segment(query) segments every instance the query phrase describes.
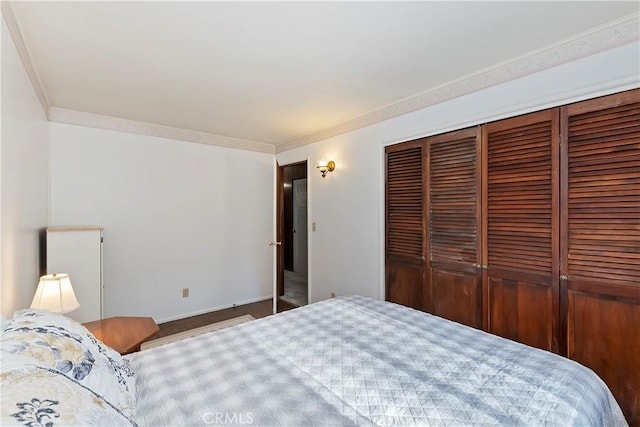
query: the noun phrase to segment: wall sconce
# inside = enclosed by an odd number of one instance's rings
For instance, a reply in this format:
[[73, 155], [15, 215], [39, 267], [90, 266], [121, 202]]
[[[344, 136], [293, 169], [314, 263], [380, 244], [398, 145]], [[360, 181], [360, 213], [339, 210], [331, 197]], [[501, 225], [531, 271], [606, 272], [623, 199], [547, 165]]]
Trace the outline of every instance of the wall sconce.
[[335, 162], [333, 161], [320, 160], [317, 164], [317, 168], [320, 172], [321, 173], [323, 178], [326, 177], [327, 172], [331, 172], [335, 170]]

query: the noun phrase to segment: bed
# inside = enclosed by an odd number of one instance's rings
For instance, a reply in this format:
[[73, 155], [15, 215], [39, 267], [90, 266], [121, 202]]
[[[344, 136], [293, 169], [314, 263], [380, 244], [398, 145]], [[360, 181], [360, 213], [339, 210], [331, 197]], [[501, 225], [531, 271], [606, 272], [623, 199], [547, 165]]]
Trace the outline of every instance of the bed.
[[[106, 392], [75, 378], [53, 366], [39, 367], [41, 376], [59, 374], [80, 385], [112, 412], [109, 419], [122, 425], [135, 424], [147, 426], [242, 425], [270, 426], [381, 425], [481, 425], [626, 426], [622, 412], [605, 384], [588, 368], [562, 357], [495, 336], [434, 316], [394, 304], [363, 297], [354, 296], [336, 298], [254, 321], [136, 353], [120, 358], [81, 331], [82, 337], [113, 371], [117, 379]], [[20, 383], [5, 376], [5, 364], [3, 360], [2, 424], [23, 425], [14, 414], [26, 412], [17, 405], [31, 402], [29, 393], [5, 399], [5, 384]], [[3, 358], [10, 351], [10, 358], [34, 356], [18, 344], [16, 326], [10, 323], [3, 334]], [[55, 395], [40, 394], [35, 402], [56, 401]], [[9, 360], [7, 370], [18, 369], [23, 361]], [[118, 388], [129, 397], [114, 398]], [[21, 330], [31, 333], [36, 326], [31, 325]], [[68, 328], [71, 322], [64, 321], [60, 327]]]

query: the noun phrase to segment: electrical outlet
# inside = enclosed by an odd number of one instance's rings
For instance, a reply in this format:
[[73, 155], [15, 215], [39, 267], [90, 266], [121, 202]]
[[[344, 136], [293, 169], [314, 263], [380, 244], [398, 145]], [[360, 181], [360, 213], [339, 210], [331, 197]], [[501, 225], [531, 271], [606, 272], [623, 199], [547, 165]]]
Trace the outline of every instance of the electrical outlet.
[[331, 292], [331, 298], [335, 298], [336, 297], [336, 293], [335, 292]]
[[182, 297], [185, 298], [189, 297], [189, 288], [183, 288], [182, 291]]

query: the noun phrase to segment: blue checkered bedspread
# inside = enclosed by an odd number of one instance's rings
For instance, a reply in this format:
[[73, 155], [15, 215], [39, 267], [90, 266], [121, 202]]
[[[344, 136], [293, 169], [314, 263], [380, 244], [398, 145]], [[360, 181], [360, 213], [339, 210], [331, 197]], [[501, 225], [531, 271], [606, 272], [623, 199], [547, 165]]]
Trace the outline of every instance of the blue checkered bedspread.
[[136, 372], [138, 423], [149, 426], [243, 425], [268, 426], [413, 426], [541, 426], [622, 426], [626, 423], [619, 407], [606, 386], [597, 375], [582, 365], [548, 352], [533, 348], [418, 311], [386, 302], [355, 296], [335, 298], [247, 323], [147, 350], [128, 356]]

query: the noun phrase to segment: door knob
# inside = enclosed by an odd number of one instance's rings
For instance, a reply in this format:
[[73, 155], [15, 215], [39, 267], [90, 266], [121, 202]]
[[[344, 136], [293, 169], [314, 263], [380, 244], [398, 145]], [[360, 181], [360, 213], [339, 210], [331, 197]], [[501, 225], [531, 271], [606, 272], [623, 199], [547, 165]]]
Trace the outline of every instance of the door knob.
[[273, 241], [269, 243], [269, 246], [278, 246], [282, 244], [281, 242], [277, 241]]

